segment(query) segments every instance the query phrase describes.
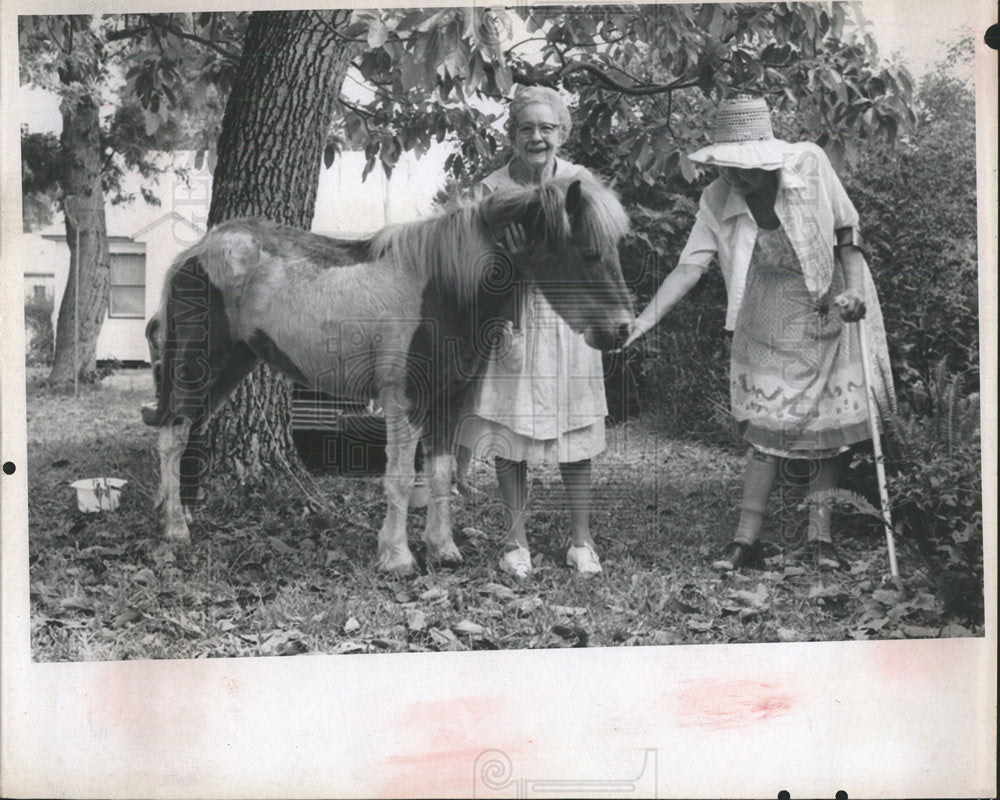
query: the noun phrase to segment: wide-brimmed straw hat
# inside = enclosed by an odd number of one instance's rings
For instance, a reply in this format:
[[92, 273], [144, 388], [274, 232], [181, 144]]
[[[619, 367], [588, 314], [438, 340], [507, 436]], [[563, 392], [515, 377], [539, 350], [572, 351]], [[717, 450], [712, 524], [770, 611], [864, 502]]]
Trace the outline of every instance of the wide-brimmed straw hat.
[[774, 137], [767, 105], [763, 98], [740, 96], [721, 101], [716, 111], [710, 136], [711, 144], [687, 156], [691, 161], [711, 166], [775, 170], [783, 165], [785, 143]]

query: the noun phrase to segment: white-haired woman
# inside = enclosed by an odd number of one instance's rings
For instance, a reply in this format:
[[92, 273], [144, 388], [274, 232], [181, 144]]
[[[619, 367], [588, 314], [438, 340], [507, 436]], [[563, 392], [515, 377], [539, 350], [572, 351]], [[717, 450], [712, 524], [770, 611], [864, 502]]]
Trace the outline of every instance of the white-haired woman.
[[[875, 388], [884, 409], [894, 401], [880, 307], [862, 250], [858, 215], [821, 147], [808, 143], [791, 144], [774, 138], [765, 100], [743, 96], [721, 102], [715, 117], [710, 145], [688, 156], [692, 161], [720, 169], [720, 177], [704, 190], [692, 232], [676, 266], [636, 322], [629, 344], [655, 325], [697, 282], [714, 259], [720, 262], [728, 293], [726, 328], [733, 332], [730, 373], [731, 410], [735, 433], [750, 445], [738, 524], [731, 543], [712, 566], [719, 571], [735, 570], [755, 559], [766, 503], [782, 459], [805, 459], [811, 463], [809, 490], [814, 493], [836, 488], [849, 446], [870, 438], [858, 326], [851, 323], [865, 317], [875, 363]], [[820, 568], [836, 568], [841, 564], [831, 541], [829, 503], [812, 504], [806, 538]]]
[[[509, 329], [509, 341], [496, 349], [458, 431], [458, 470], [461, 481], [470, 453], [494, 460], [498, 484], [508, 520], [500, 565], [503, 570], [521, 579], [532, 573], [532, 563], [526, 531], [528, 490], [527, 469], [528, 463], [558, 462], [570, 515], [570, 544], [566, 556], [567, 565], [582, 573], [600, 573], [601, 565], [590, 529], [591, 458], [605, 449], [604, 419], [607, 413], [601, 355], [593, 349], [556, 314], [539, 290], [533, 288], [521, 299]], [[557, 92], [546, 87], [519, 87], [510, 105], [508, 130], [515, 154], [510, 162], [481, 181], [483, 191], [494, 191], [506, 185], [539, 183], [554, 177], [586, 175], [585, 169], [558, 158], [557, 152], [571, 130], [570, 113]], [[506, 232], [507, 246], [515, 260], [521, 243], [516, 230]]]

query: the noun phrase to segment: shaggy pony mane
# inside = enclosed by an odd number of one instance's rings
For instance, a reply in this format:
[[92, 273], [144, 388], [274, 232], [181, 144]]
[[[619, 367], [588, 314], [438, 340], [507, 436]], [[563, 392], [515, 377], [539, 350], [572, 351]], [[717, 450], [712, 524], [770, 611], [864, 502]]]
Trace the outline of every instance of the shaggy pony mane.
[[[389, 258], [398, 266], [433, 281], [443, 289], [454, 292], [463, 305], [471, 303], [486, 271], [507, 258], [502, 244], [505, 227], [516, 222], [523, 224], [534, 247], [549, 252], [565, 252], [574, 236], [582, 248], [606, 254], [615, 249], [619, 240], [629, 229], [628, 217], [615, 193], [590, 175], [573, 178], [557, 178], [539, 185], [504, 187], [477, 200], [467, 201], [433, 218], [390, 226], [375, 235], [372, 241], [372, 257], [377, 260]], [[566, 211], [566, 197], [569, 186], [577, 180], [581, 185], [581, 202], [572, 227]]]

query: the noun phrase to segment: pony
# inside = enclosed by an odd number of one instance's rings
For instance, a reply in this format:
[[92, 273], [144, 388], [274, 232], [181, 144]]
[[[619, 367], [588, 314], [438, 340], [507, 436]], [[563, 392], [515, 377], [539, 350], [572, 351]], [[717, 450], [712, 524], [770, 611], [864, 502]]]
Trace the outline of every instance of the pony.
[[[619, 263], [618, 242], [629, 228], [628, 218], [614, 192], [592, 177], [504, 189], [421, 221], [391, 226], [363, 241], [338, 240], [257, 219], [235, 219], [219, 225], [175, 260], [166, 277], [159, 310], [146, 326], [157, 400], [142, 407], [143, 422], [159, 429], [160, 486], [157, 501], [164, 536], [171, 540], [190, 541], [191, 507], [199, 497], [198, 480], [206, 465], [203, 438], [206, 423], [240, 381], [262, 360], [302, 384], [336, 396], [376, 400], [386, 416], [387, 464], [383, 485], [387, 508], [378, 539], [377, 567], [405, 576], [416, 563], [407, 543], [406, 516], [414, 480], [414, 456], [418, 441], [422, 442], [430, 499], [423, 537], [428, 560], [455, 563], [463, 558], [453, 540], [450, 517], [453, 439], [465, 394], [503, 338], [504, 327], [527, 284], [537, 284], [559, 315], [594, 348], [609, 349], [622, 345], [635, 314]], [[521, 225], [529, 248], [512, 259], [498, 242], [510, 225]]]

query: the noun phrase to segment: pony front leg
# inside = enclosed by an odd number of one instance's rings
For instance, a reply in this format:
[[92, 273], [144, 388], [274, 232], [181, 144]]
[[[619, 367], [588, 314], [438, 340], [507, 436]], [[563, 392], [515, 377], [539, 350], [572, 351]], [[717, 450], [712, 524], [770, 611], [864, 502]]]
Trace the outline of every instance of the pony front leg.
[[174, 422], [169, 422], [161, 427], [159, 433], [158, 445], [160, 460], [160, 487], [158, 493], [158, 505], [161, 509], [163, 532], [166, 539], [189, 543], [190, 535], [188, 524], [190, 517], [181, 500], [180, 460], [187, 444], [191, 424], [190, 420], [183, 418]]
[[453, 458], [446, 452], [434, 452], [427, 460], [426, 470], [428, 474], [430, 495], [428, 506], [427, 521], [423, 536], [423, 540], [426, 546], [428, 560], [446, 563], [462, 562], [462, 556], [453, 539], [450, 515], [451, 487], [453, 467]]
[[378, 537], [378, 556], [377, 565], [379, 569], [401, 575], [408, 575], [414, 570], [414, 559], [408, 545], [406, 528], [407, 512], [415, 475], [413, 463], [417, 444], [417, 433], [401, 414], [391, 414], [387, 411], [387, 461], [384, 485], [387, 507], [386, 516]]

